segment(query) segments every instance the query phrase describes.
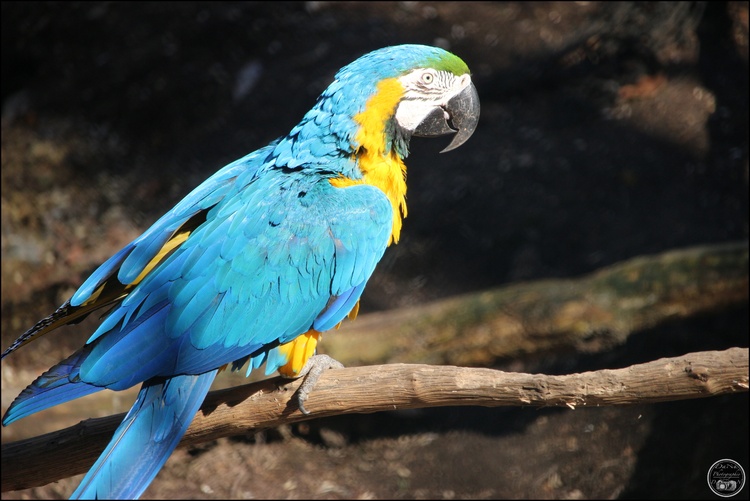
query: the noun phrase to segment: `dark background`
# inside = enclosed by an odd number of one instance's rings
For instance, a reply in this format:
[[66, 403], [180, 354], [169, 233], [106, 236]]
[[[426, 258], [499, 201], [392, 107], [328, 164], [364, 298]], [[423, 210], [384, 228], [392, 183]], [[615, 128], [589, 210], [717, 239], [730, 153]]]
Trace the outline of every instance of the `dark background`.
[[[388, 250], [362, 299], [362, 315], [514, 282], [551, 277], [573, 277], [631, 257], [695, 245], [747, 240], [748, 232], [748, 2], [402, 3], [221, 3], [2, 2], [2, 346], [67, 299], [91, 270], [149, 225], [216, 169], [290, 130], [341, 67], [369, 50], [401, 43], [437, 44], [461, 56], [473, 71], [483, 112], [475, 136], [457, 151], [437, 155], [449, 140], [414, 140], [408, 164], [409, 209], [400, 244]], [[176, 452], [144, 497], [435, 498], [706, 498], [706, 471], [717, 459], [734, 458], [748, 470], [748, 400], [744, 395], [625, 408], [558, 410], [448, 408], [320, 420]], [[555, 355], [513, 362], [512, 369], [559, 373], [615, 367], [701, 350], [748, 346], [747, 304], [735, 308], [637, 333], [623, 346], [605, 355]], [[26, 384], [89, 337], [91, 323], [35, 342], [3, 362], [3, 410]], [[50, 414], [37, 424], [30, 418], [3, 430], [4, 441], [77, 422], [80, 417]], [[2, 497], [68, 497], [77, 478], [41, 488]], [[131, 398], [116, 396], [100, 416], [130, 407]]]

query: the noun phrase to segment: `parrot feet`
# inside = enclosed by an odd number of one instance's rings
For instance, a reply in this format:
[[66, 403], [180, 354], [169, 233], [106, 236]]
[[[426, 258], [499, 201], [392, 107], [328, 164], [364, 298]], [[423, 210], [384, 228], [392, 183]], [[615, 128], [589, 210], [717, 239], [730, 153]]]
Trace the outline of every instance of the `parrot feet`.
[[316, 385], [321, 374], [328, 369], [337, 369], [344, 368], [344, 365], [331, 357], [320, 353], [309, 358], [299, 373], [299, 377], [304, 377], [303, 384], [299, 387], [297, 394], [298, 402], [298, 408], [303, 414], [308, 415], [309, 411], [305, 408], [304, 404], [308, 398], [310, 393]]

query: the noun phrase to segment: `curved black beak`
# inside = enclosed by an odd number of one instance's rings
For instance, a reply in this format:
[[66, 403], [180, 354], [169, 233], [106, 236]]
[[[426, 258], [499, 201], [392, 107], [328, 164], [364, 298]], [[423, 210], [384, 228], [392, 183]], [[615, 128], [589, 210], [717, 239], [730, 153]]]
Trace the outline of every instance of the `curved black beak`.
[[476, 128], [480, 113], [480, 105], [477, 91], [472, 82], [450, 100], [444, 107], [436, 107], [417, 127], [414, 132], [415, 136], [429, 137], [455, 133], [454, 137], [447, 147], [443, 149], [441, 153], [456, 149], [468, 140]]

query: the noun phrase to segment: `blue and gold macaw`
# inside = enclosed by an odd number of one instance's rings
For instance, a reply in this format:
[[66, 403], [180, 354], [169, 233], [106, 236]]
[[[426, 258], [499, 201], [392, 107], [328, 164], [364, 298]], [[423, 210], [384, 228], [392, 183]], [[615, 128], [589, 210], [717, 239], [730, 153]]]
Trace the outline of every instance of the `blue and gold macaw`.
[[398, 241], [406, 208], [405, 159], [411, 137], [456, 134], [444, 152], [462, 145], [474, 131], [479, 117], [479, 100], [466, 63], [443, 49], [418, 45], [402, 45], [373, 51], [341, 69], [310, 111], [289, 134], [217, 171], [137, 238], [101, 265], [59, 309], [26, 332], [5, 351], [3, 357], [30, 341], [61, 326], [77, 322], [95, 310], [109, 308], [100, 325], [83, 347], [39, 377], [18, 396], [3, 417], [3, 426], [41, 410], [106, 388], [119, 391], [143, 382], [138, 398], [108, 445], [71, 497], [76, 498], [135, 498], [141, 495], [171, 454], [202, 403], [217, 372], [230, 363], [234, 371], [248, 363], [248, 374], [265, 362], [267, 375], [277, 370], [287, 377], [302, 377], [314, 364], [313, 356], [321, 333], [356, 315], [362, 291], [388, 245]]

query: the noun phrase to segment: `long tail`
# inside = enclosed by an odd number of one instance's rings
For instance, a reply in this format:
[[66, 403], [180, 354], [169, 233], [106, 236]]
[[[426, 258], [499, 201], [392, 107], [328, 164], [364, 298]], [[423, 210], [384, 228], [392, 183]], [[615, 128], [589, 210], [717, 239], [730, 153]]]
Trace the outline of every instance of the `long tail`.
[[137, 399], [106, 448], [72, 495], [70, 499], [136, 499], [144, 492], [178, 444], [203, 401], [218, 371], [214, 370], [200, 375], [182, 375], [167, 379], [151, 380], [144, 382]]

